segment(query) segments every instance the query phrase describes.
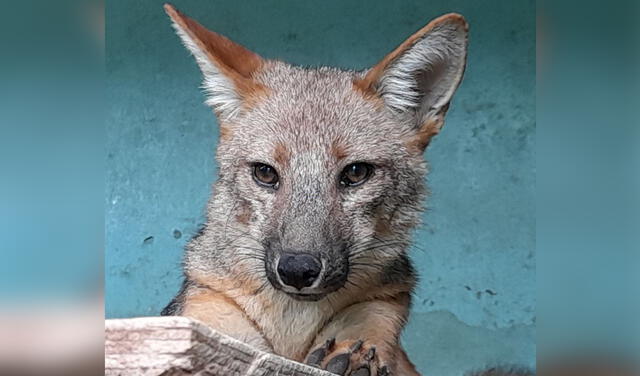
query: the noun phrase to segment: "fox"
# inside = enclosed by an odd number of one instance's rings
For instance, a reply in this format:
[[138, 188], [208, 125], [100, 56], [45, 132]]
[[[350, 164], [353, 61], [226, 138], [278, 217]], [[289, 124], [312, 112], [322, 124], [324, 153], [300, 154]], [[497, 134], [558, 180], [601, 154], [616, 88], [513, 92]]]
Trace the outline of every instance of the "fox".
[[181, 315], [201, 321], [216, 330], [263, 350], [344, 376], [420, 376], [400, 344], [400, 335], [407, 321], [417, 274], [409, 258], [412, 231], [419, 225], [427, 193], [425, 149], [442, 128], [451, 100], [465, 72], [469, 28], [464, 16], [451, 13], [436, 18], [407, 39], [370, 69], [359, 71], [325, 67], [300, 67], [275, 59], [266, 59], [217, 33], [209, 30], [167, 3], [164, 7], [175, 31], [201, 70], [206, 101], [219, 121], [219, 140], [216, 156], [219, 172], [206, 211], [206, 223], [185, 247], [183, 263], [184, 280], [178, 293], [160, 314]]

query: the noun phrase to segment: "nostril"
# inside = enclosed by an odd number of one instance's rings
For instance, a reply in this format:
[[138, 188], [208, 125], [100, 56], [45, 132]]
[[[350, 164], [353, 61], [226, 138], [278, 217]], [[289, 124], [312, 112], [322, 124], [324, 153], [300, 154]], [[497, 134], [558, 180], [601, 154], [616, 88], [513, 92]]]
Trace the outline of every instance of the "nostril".
[[291, 286], [300, 289], [311, 286], [315, 281], [319, 275], [321, 270], [321, 263], [317, 258], [309, 254], [303, 253], [284, 253], [280, 258], [277, 268], [280, 278], [285, 285]]
[[304, 272], [303, 273], [303, 277], [306, 278], [314, 278], [314, 279], [318, 276], [320, 271], [319, 268], [312, 268], [310, 269], [309, 269]]
[[288, 264], [289, 262], [287, 257], [286, 259], [284, 255], [283, 257], [281, 257], [278, 263], [277, 268], [278, 274], [279, 274], [281, 278], [283, 278], [288, 274], [287, 269]]

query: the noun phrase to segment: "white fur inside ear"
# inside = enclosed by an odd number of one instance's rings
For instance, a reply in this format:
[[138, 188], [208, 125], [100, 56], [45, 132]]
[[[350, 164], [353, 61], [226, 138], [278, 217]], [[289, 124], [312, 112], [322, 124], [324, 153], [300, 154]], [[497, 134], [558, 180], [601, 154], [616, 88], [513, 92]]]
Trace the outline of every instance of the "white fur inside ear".
[[205, 103], [216, 110], [217, 114], [224, 120], [231, 118], [241, 109], [242, 99], [238, 93], [235, 86], [231, 80], [224, 75], [216, 65], [181, 26], [173, 21], [172, 25], [178, 35], [181, 39], [184, 45], [193, 55], [203, 74], [203, 81], [202, 88], [206, 95]]
[[461, 80], [464, 69], [466, 57], [466, 31], [464, 26], [457, 22], [445, 22], [436, 26], [419, 39], [391, 63], [382, 76], [378, 85], [378, 89], [386, 103], [393, 110], [400, 113], [413, 110], [424, 116], [438, 112], [447, 105]]

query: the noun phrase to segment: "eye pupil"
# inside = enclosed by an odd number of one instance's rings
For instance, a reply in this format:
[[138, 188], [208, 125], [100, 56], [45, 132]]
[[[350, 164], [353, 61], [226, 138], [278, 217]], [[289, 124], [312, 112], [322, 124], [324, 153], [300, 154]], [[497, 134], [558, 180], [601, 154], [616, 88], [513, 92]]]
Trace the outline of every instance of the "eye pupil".
[[359, 164], [355, 164], [351, 166], [350, 173], [351, 177], [358, 178], [364, 175], [366, 169], [361, 165]]
[[342, 185], [349, 186], [355, 186], [364, 183], [370, 176], [374, 167], [366, 163], [355, 163], [347, 166], [343, 171], [340, 181]]
[[260, 163], [254, 164], [253, 176], [255, 181], [260, 185], [270, 187], [276, 187], [279, 180], [278, 175], [274, 168], [268, 165]]

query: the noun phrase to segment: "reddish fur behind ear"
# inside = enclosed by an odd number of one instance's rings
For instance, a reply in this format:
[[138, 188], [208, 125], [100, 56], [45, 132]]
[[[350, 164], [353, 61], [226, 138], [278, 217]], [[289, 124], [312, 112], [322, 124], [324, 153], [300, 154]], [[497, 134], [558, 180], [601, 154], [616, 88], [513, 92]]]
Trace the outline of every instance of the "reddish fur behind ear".
[[387, 68], [390, 64], [425, 35], [439, 25], [446, 22], [453, 22], [458, 23], [464, 26], [465, 30], [468, 30], [468, 25], [464, 17], [458, 14], [452, 13], [437, 17], [424, 27], [412, 35], [389, 54], [384, 57], [381, 61], [368, 71], [364, 78], [354, 80], [354, 87], [367, 95], [377, 95], [376, 90], [376, 84], [380, 79]]
[[265, 60], [255, 53], [219, 34], [208, 30], [197, 22], [181, 13], [170, 4], [165, 4], [164, 8], [166, 12], [173, 21], [180, 26], [216, 66], [221, 70], [224, 75], [231, 79], [239, 93], [246, 98], [266, 90], [266, 88], [258, 83], [254, 82], [251, 78], [255, 73], [261, 70], [265, 63]]
[[444, 116], [439, 116], [435, 118], [428, 121], [419, 128], [418, 131], [406, 144], [407, 147], [410, 152], [418, 154], [422, 154], [430, 142], [433, 137], [437, 135], [440, 131], [444, 123]]

